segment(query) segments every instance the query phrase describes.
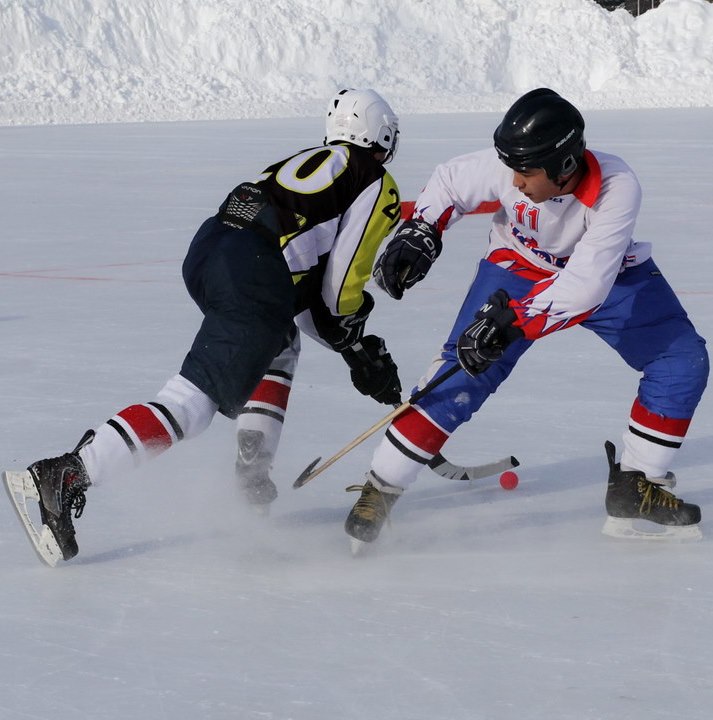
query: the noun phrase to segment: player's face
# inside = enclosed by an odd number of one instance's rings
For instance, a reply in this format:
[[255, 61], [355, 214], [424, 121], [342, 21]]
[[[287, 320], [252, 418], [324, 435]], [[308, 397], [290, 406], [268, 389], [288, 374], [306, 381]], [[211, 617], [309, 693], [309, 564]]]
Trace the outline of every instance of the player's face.
[[536, 168], [518, 171], [514, 171], [513, 180], [513, 185], [533, 203], [540, 203], [554, 196], [561, 194], [561, 188], [548, 177], [544, 169]]

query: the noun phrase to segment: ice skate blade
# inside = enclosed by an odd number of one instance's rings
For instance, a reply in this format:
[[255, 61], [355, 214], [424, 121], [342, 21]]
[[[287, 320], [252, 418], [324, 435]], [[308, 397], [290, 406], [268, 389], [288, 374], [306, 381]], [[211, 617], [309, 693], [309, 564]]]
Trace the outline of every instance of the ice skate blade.
[[39, 531], [30, 516], [26, 502], [28, 498], [39, 502], [39, 494], [33, 479], [28, 471], [4, 471], [2, 475], [3, 483], [26, 533], [36, 552], [43, 562], [51, 567], [55, 567], [59, 560], [63, 559], [63, 555], [55, 538], [47, 525], [42, 524]]
[[249, 512], [253, 515], [260, 518], [268, 518], [270, 515], [271, 507], [271, 503], [257, 504], [249, 503], [248, 506]]
[[617, 518], [609, 516], [602, 527], [602, 534], [618, 539], [633, 540], [675, 541], [700, 541], [703, 536], [698, 524], [683, 526], [667, 526], [644, 520], [636, 520], [625, 518]]
[[365, 555], [368, 551], [371, 544], [350, 536], [350, 549], [352, 557], [359, 557]]

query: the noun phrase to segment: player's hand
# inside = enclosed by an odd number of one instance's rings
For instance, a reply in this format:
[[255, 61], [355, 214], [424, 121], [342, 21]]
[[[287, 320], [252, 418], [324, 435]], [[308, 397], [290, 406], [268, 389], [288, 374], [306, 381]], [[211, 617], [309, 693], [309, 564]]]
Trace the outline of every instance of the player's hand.
[[403, 297], [404, 290], [411, 287], [424, 278], [441, 252], [442, 246], [441, 234], [438, 228], [423, 220], [410, 219], [404, 222], [397, 231], [376, 263], [373, 275], [377, 285], [397, 300]]
[[398, 368], [387, 350], [383, 339], [374, 335], [367, 335], [354, 345], [341, 353], [350, 368], [352, 384], [361, 393], [369, 396], [381, 403], [392, 405], [401, 403], [401, 385], [398, 374]]
[[512, 324], [516, 319], [515, 313], [509, 306], [510, 297], [505, 290], [501, 289], [490, 296], [488, 300], [478, 311], [474, 321], [463, 332], [457, 341], [457, 355], [459, 363], [468, 374], [474, 377], [485, 370], [501, 357], [506, 347], [516, 339], [523, 337], [523, 331]]

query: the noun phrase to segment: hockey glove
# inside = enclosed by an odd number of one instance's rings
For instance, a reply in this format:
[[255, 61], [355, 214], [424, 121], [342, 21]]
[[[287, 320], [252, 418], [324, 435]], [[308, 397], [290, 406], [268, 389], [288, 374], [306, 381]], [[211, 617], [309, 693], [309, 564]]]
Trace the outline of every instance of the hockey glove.
[[506, 290], [500, 289], [490, 296], [487, 302], [481, 306], [475, 317], [475, 321], [464, 330], [457, 342], [457, 355], [459, 363], [468, 374], [474, 377], [487, 369], [490, 365], [501, 357], [505, 349], [511, 342], [524, 336], [521, 329], [512, 325], [516, 318], [514, 311], [508, 305], [510, 299]]
[[330, 345], [333, 350], [341, 352], [351, 347], [361, 340], [367, 318], [374, 306], [373, 296], [368, 291], [363, 291], [363, 301], [361, 306], [354, 314], [342, 316], [333, 316], [325, 306], [323, 302], [313, 305], [311, 312], [315, 328], [322, 339]]
[[423, 220], [410, 219], [402, 224], [377, 261], [373, 274], [376, 284], [392, 297], [398, 300], [403, 297], [404, 290], [410, 288], [425, 277], [433, 263], [440, 254], [442, 249], [441, 233], [436, 227]]
[[351, 379], [354, 386], [361, 394], [370, 396], [377, 401], [384, 404], [401, 404], [401, 385], [398, 375], [398, 368], [387, 350], [383, 339], [374, 335], [366, 335], [359, 342], [342, 352], [343, 356], [351, 371]]

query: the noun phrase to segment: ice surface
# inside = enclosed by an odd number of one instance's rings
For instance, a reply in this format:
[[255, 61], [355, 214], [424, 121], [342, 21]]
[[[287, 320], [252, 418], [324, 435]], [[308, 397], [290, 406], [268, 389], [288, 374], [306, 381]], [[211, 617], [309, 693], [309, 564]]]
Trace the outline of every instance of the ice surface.
[[[0, 540], [3, 596], [0, 714], [4, 719], [345, 720], [564, 720], [708, 718], [713, 694], [713, 581], [710, 569], [713, 412], [705, 395], [675, 467], [680, 495], [703, 506], [705, 540], [695, 545], [625, 544], [601, 537], [606, 470], [603, 442], [621, 440], [638, 376], [584, 330], [577, 327], [539, 342], [498, 395], [448, 442], [444, 453], [458, 462], [484, 462], [513, 453], [521, 460], [519, 489], [505, 493], [494, 478], [470, 485], [425, 473], [394, 509], [393, 526], [370, 556], [352, 559], [342, 524], [354, 497], [343, 488], [362, 479], [379, 433], [299, 491], [291, 489], [292, 480], [316, 455], [330, 456], [388, 411], [352, 390], [342, 360], [306, 340], [274, 476], [281, 493], [267, 522], [243, 512], [231, 478], [235, 446], [233, 423], [219, 417], [204, 435], [173, 450], [126, 479], [89, 489], [86, 512], [76, 523], [81, 555], [53, 570], [39, 564], [8, 502], [0, 503]], [[129, 403], [150, 399], [179, 365], [200, 319], [180, 281], [180, 261], [194, 230], [239, 180], [254, 177], [270, 159], [321, 136], [317, 119], [0, 128], [3, 259], [1, 274], [0, 457], [7, 468], [70, 449], [83, 433]], [[709, 257], [713, 109], [588, 112], [591, 146], [621, 153], [638, 171], [646, 195], [636, 237], [654, 242], [656, 258], [704, 336], [713, 336]], [[448, 233], [443, 254], [429, 276], [398, 304], [378, 291], [372, 329], [385, 335], [406, 383], [415, 382], [444, 337], [486, 241], [487, 219], [468, 216]], [[392, 169], [406, 197], [413, 197], [436, 161], [487, 143], [496, 114], [404, 117], [404, 141]]]
[[[392, 527], [368, 556], [353, 560], [341, 525], [355, 497], [343, 491], [365, 473], [379, 433], [299, 491], [292, 481], [315, 456], [329, 457], [388, 412], [352, 389], [342, 360], [306, 340], [274, 475], [281, 492], [267, 521], [243, 510], [233, 484], [234, 426], [220, 417], [206, 433], [120, 481], [89, 489], [86, 512], [77, 522], [80, 556], [52, 570], [39, 564], [7, 500], [0, 502], [1, 577], [0, 718], [16, 720], [708, 720], [713, 700], [711, 536], [713, 408], [705, 395], [675, 465], [679, 494], [702, 505], [704, 541], [689, 545], [627, 544], [603, 538], [606, 438], [620, 444], [638, 377], [584, 329], [572, 329], [539, 342], [494, 399], [443, 450], [454, 461], [479, 463], [514, 453], [522, 461], [518, 490], [505, 493], [494, 477], [470, 485], [425, 473], [395, 507]], [[713, 337], [710, 223], [713, 193], [713, 5], [699, 0], [669, 0], [636, 20], [621, 10], [609, 15], [589, 0], [453, 0], [315, 1], [20, 0], [0, 2], [0, 124], [0, 204], [2, 227], [0, 278], [0, 466], [13, 469], [71, 448], [84, 432], [129, 403], [149, 400], [179, 366], [200, 320], [180, 280], [180, 265], [192, 233], [233, 187], [287, 152], [321, 141], [324, 100], [338, 87], [370, 85], [384, 93], [401, 115], [402, 144], [392, 169], [406, 199], [413, 199], [438, 161], [489, 144], [498, 117], [501, 110], [532, 85], [550, 85], [587, 109], [589, 146], [621, 154], [638, 171], [645, 195], [636, 237], [654, 242], [654, 256], [704, 337]], [[416, 382], [446, 334], [486, 242], [487, 217], [468, 217], [448, 233], [444, 252], [428, 277], [397, 304], [372, 287], [378, 304], [369, 327], [386, 337], [406, 385]], [[266, 116], [292, 119], [195, 120]], [[101, 125], [129, 120], [188, 120]]]

